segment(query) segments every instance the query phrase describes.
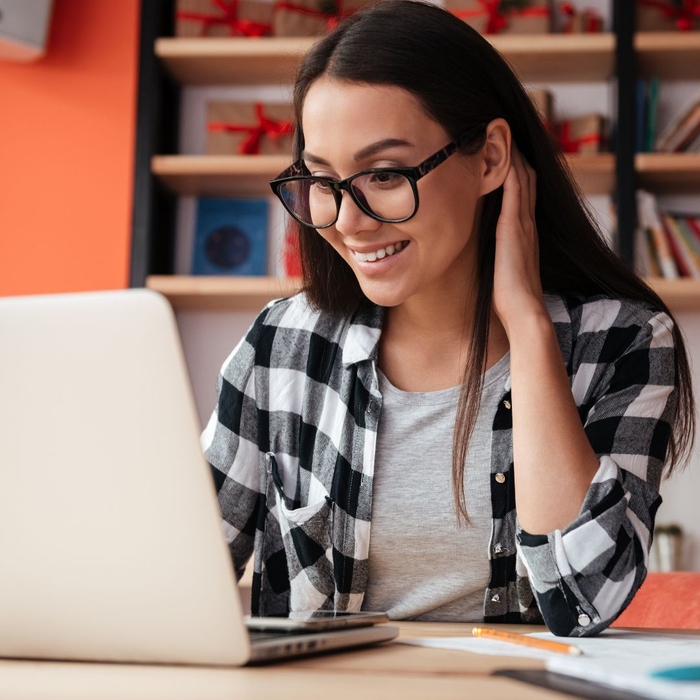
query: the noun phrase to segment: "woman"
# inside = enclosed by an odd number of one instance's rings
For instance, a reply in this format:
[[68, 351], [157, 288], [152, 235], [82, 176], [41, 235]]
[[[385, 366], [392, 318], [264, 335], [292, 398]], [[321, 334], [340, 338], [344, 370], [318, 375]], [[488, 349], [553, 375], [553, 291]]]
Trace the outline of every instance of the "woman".
[[545, 623], [557, 635], [592, 635], [607, 627], [629, 603], [645, 576], [663, 465], [675, 466], [692, 445], [694, 405], [688, 363], [681, 333], [661, 299], [610, 252], [589, 214], [560, 153], [507, 62], [476, 31], [441, 8], [422, 2], [387, 0], [349, 18], [311, 47], [294, 85], [295, 163], [270, 184], [298, 225], [305, 292], [267, 304], [223, 366], [218, 379], [218, 403], [201, 440], [216, 481], [227, 538], [238, 577], [254, 555], [253, 615], [284, 615], [297, 610], [387, 610], [394, 619]]

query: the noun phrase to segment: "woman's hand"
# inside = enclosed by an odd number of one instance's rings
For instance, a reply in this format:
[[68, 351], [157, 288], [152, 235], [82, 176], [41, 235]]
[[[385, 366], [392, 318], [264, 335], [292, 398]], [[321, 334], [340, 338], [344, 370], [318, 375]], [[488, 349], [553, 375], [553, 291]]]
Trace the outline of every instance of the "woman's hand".
[[511, 139], [511, 165], [504, 183], [502, 208], [496, 229], [496, 239], [493, 302], [494, 309], [507, 333], [509, 326], [536, 314], [547, 314], [540, 278], [538, 235], [535, 222], [536, 188], [536, 173], [519, 151], [515, 142]]

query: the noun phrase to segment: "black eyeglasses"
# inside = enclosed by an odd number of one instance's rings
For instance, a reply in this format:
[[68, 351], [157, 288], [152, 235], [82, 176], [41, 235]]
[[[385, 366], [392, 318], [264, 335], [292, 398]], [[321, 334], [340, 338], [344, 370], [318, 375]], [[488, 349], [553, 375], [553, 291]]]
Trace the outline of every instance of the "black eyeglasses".
[[343, 180], [311, 176], [302, 158], [270, 181], [271, 190], [280, 200], [291, 216], [304, 225], [319, 229], [330, 227], [338, 220], [342, 199], [342, 191], [346, 190], [360, 209], [374, 219], [388, 223], [398, 223], [406, 221], [413, 217], [417, 211], [419, 203], [417, 181], [439, 165], [455, 152], [462, 143], [476, 136], [489, 122], [484, 122], [474, 126], [446, 146], [427, 158], [416, 167], [376, 168], [361, 171]]

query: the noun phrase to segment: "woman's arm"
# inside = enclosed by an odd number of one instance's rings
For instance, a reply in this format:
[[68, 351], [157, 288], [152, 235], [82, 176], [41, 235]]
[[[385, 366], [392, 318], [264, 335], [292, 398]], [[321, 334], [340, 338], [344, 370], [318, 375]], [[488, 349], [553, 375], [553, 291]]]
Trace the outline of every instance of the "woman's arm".
[[537, 174], [511, 140], [509, 172], [505, 178], [502, 211], [497, 224], [493, 296], [493, 306], [509, 338], [511, 354], [514, 483], [516, 502], [516, 546], [546, 625], [557, 635], [587, 636], [605, 629], [626, 607], [645, 578], [656, 510], [660, 504], [659, 483], [678, 400], [676, 362], [671, 320], [666, 313], [620, 308], [613, 321], [606, 321], [606, 312], [592, 301], [587, 316], [602, 318], [598, 327], [579, 335], [571, 387], [544, 300], [539, 269], [539, 242], [535, 223]]

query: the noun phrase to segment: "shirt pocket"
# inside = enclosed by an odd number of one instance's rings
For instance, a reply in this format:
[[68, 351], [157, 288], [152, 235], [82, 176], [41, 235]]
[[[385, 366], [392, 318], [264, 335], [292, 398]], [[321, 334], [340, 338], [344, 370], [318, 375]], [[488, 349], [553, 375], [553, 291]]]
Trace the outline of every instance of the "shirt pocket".
[[273, 512], [277, 511], [290, 581], [290, 612], [326, 609], [333, 609], [335, 586], [333, 567], [333, 528], [335, 503], [328, 495], [318, 493], [312, 502], [300, 507], [294, 507], [294, 493], [285, 495], [285, 483], [288, 488], [297, 481], [288, 473], [281, 473], [275, 453], [268, 452], [266, 456], [269, 475], [268, 506]]

